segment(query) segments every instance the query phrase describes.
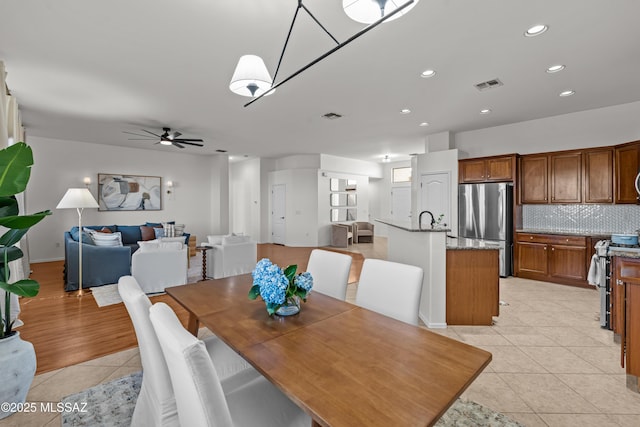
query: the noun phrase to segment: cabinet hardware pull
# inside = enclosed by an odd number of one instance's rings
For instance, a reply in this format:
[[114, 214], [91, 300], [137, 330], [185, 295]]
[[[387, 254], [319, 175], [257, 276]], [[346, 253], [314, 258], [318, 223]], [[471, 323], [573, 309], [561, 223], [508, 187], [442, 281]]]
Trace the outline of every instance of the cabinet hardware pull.
[[550, 250], [554, 251], [556, 249], [552, 247], [552, 249]]

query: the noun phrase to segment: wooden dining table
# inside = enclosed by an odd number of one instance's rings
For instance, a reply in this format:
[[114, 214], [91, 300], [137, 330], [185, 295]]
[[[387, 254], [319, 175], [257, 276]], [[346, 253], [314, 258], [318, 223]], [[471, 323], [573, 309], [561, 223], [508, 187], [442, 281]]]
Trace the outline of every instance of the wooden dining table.
[[197, 335], [199, 324], [204, 325], [245, 359], [300, 407], [311, 416], [314, 426], [430, 426], [436, 422], [491, 361], [491, 353], [430, 331], [425, 328], [408, 324], [317, 292], [311, 292], [298, 314], [286, 317], [269, 316], [262, 300], [249, 300], [248, 294], [253, 278], [248, 274], [169, 288], [165, 291], [189, 312], [188, 330]]

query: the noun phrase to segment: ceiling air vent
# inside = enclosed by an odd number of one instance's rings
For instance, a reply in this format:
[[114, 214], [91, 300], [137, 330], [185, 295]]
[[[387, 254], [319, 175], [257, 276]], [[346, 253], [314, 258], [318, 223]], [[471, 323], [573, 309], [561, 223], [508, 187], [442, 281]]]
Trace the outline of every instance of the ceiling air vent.
[[498, 78], [490, 80], [480, 83], [474, 85], [479, 91], [483, 91], [497, 87], [502, 86], [503, 84]]
[[322, 117], [327, 119], [330, 120], [334, 120], [342, 117], [342, 115], [335, 113], [331, 112], [323, 115]]

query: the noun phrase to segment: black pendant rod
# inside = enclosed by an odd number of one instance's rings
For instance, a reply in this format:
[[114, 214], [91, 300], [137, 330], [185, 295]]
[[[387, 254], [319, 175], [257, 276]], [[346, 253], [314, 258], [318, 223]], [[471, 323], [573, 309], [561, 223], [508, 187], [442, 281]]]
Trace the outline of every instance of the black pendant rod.
[[303, 3], [302, 5], [302, 0], [300, 0], [300, 5], [309, 15], [329, 36], [333, 39], [336, 44], [339, 44], [338, 40], [323, 26], [309, 10]]
[[[407, 2], [389, 14], [372, 23], [343, 42], [339, 44], [319, 57], [295, 72], [280, 82], [273, 86], [267, 91], [245, 104], [244, 107], [246, 107], [258, 100], [274, 91], [278, 87], [290, 80], [328, 56], [345, 46], [380, 24], [389, 18], [393, 16], [414, 2], [416, 0], [408, 0]], [[301, 0], [299, 0], [299, 4], [301, 4]]]

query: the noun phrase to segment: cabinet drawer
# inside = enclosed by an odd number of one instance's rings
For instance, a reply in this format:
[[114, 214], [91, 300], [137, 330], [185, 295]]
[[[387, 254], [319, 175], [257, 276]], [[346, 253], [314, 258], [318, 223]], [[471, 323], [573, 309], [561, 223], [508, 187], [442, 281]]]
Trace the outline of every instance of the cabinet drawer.
[[586, 247], [586, 237], [582, 236], [553, 235], [529, 233], [516, 233], [516, 240], [519, 242], [542, 243], [549, 244], [560, 244], [570, 246], [582, 246]]

